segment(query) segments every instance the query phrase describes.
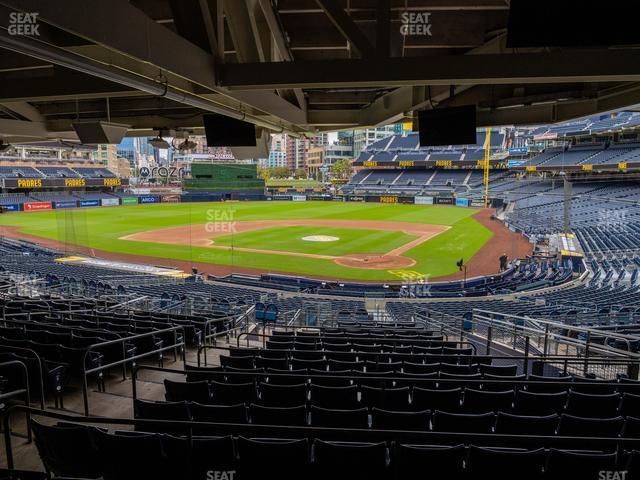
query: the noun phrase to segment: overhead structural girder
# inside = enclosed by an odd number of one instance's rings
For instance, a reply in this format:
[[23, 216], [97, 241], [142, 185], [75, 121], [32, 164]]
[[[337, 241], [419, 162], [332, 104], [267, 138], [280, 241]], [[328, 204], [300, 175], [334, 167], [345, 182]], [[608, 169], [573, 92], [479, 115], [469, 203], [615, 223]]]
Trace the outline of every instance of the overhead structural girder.
[[413, 57], [391, 58], [384, 60], [339, 60], [308, 62], [274, 62], [254, 64], [226, 64], [221, 67], [220, 81], [223, 86], [234, 89], [315, 88], [432, 85], [501, 84], [631, 81], [640, 81], [640, 49], [621, 49], [617, 50], [578, 50], [537, 53], [467, 55], [450, 55], [425, 58]]

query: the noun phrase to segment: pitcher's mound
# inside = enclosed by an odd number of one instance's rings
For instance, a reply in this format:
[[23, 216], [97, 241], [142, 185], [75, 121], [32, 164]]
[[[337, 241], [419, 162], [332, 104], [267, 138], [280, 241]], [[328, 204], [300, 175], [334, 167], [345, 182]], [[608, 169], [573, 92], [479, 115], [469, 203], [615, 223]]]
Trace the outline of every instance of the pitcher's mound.
[[335, 263], [346, 267], [372, 269], [400, 269], [414, 266], [416, 262], [414, 259], [408, 257], [393, 255], [355, 254], [341, 257], [334, 260]]

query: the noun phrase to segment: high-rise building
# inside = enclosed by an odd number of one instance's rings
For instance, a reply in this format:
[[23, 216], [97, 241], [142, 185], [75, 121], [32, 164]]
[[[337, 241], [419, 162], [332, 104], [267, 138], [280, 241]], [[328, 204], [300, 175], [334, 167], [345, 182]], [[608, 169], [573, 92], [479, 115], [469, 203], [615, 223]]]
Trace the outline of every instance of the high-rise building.
[[98, 144], [94, 155], [94, 159], [102, 164], [111, 171], [121, 178], [129, 178], [132, 172], [131, 165], [128, 159], [123, 157], [119, 157], [118, 153], [117, 146], [112, 144]]
[[315, 146], [308, 149], [306, 161], [305, 165], [305, 169], [309, 178], [313, 178], [317, 180], [323, 180], [323, 171], [324, 159], [326, 151], [326, 146]]
[[366, 148], [378, 141], [391, 136], [402, 133], [403, 124], [395, 124], [387, 126], [355, 130], [353, 135], [354, 155], [356, 157]]
[[261, 159], [257, 162], [262, 166], [269, 168], [278, 168], [282, 167], [287, 168], [287, 152], [286, 148], [287, 142], [287, 135], [275, 134], [271, 136], [271, 143], [268, 159]]
[[344, 145], [353, 145], [354, 134], [354, 130], [348, 130], [344, 131], [341, 131], [337, 132], [338, 143]]
[[308, 153], [311, 148], [325, 146], [329, 144], [329, 134], [323, 132], [310, 137], [297, 138], [286, 136], [285, 139], [285, 146], [287, 166], [292, 171], [306, 167], [307, 163]]
[[116, 147], [117, 155], [118, 157], [127, 159], [132, 169], [137, 168], [142, 158], [145, 163], [158, 163], [160, 159], [158, 150], [149, 143], [149, 138], [145, 137], [125, 137]]
[[324, 165], [329, 166], [333, 165], [337, 160], [344, 159], [351, 160], [354, 158], [353, 151], [353, 147], [350, 145], [344, 145], [337, 143], [325, 147]]

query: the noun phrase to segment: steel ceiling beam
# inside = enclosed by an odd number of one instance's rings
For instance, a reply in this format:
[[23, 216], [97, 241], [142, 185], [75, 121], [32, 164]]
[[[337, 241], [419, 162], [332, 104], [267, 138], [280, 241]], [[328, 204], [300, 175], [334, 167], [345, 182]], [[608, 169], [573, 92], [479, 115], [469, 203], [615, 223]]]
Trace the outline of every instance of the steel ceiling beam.
[[378, 86], [403, 86], [420, 84], [439, 85], [547, 83], [584, 82], [640, 81], [640, 50], [636, 49], [616, 50], [567, 50], [544, 53], [535, 53], [433, 56], [427, 59], [418, 57], [392, 58], [385, 60], [339, 60], [308, 62], [277, 62], [257, 64], [224, 64], [220, 77], [221, 85], [233, 89], [311, 88], [365, 87]]
[[355, 50], [364, 58], [368, 58], [373, 56], [375, 52], [374, 48], [369, 40], [355, 23], [352, 18], [348, 15], [337, 0], [315, 0], [329, 18], [334, 25], [340, 32], [350, 43]]

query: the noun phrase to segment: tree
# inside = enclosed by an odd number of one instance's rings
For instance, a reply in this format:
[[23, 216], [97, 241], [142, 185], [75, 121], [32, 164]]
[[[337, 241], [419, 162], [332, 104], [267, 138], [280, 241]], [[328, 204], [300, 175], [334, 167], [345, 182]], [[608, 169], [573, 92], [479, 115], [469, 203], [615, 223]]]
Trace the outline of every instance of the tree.
[[345, 159], [340, 159], [334, 162], [331, 166], [331, 173], [334, 178], [341, 178], [345, 179], [349, 177], [351, 173], [351, 164], [348, 159], [344, 158]]
[[263, 167], [259, 166], [257, 169], [257, 173], [258, 177], [266, 181], [267, 181], [272, 177], [272, 173], [271, 169], [267, 167]]
[[274, 167], [271, 172], [273, 178], [287, 178], [290, 174], [290, 170], [286, 167]]

